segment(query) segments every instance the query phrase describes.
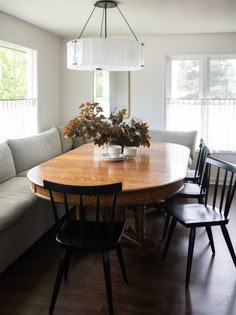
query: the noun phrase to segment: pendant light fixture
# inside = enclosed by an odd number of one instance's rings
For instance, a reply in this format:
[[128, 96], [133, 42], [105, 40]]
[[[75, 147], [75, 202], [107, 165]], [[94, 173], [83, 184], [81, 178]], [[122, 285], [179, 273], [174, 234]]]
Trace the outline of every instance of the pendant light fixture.
[[[91, 71], [95, 70], [114, 71], [128, 71], [139, 70], [144, 67], [144, 61], [143, 50], [144, 44], [139, 41], [119, 8], [116, 1], [97, 1], [94, 5], [94, 7], [89, 17], [78, 38], [67, 43], [67, 68], [75, 70], [86, 70]], [[107, 38], [107, 10], [112, 8], [117, 8], [132, 33], [135, 40], [111, 38]], [[82, 35], [93, 13], [96, 8], [102, 8], [103, 12], [101, 26], [101, 31], [100, 38], [81, 38]], [[104, 37], [102, 37], [103, 30], [104, 28]]]

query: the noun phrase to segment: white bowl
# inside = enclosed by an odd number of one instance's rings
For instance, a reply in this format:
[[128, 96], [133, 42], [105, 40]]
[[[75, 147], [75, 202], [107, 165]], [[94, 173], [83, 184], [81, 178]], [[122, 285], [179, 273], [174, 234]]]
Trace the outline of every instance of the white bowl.
[[128, 157], [136, 157], [137, 153], [137, 147], [125, 147], [124, 150], [124, 154]]
[[110, 145], [108, 148], [108, 153], [110, 156], [110, 157], [114, 158], [119, 157], [122, 152], [122, 147], [118, 145]]

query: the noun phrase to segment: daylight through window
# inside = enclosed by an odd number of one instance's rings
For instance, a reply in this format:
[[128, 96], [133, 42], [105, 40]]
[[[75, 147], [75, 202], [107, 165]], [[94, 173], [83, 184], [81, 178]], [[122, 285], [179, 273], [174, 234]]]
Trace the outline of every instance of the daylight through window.
[[167, 63], [166, 118], [166, 128], [172, 130], [198, 130], [198, 139], [203, 138], [213, 151], [236, 151], [236, 143], [235, 139], [236, 129], [236, 56], [219, 56], [181, 57], [167, 57]]
[[94, 72], [94, 101], [100, 103], [100, 105], [103, 109], [103, 113], [105, 117], [109, 117], [110, 115], [110, 96], [109, 77], [110, 75], [108, 71], [104, 71], [98, 70]]
[[36, 65], [36, 51], [4, 42], [0, 42], [0, 143], [9, 138], [18, 138], [32, 135], [37, 133], [37, 114]]

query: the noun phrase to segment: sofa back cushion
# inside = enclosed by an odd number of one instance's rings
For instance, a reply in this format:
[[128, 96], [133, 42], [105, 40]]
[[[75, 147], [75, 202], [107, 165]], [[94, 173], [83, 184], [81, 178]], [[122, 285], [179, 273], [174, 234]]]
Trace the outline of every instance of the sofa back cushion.
[[60, 136], [57, 128], [51, 128], [50, 130], [46, 131], [34, 136], [20, 139], [11, 139], [7, 141], [12, 153], [13, 158], [15, 165], [16, 173], [22, 172], [59, 155], [62, 153]]
[[16, 174], [16, 172], [12, 155], [11, 151], [9, 147], [6, 142], [0, 144], [0, 183], [1, 183], [15, 176]]
[[173, 143], [183, 145], [189, 148], [190, 150], [190, 156], [192, 160], [194, 159], [196, 142], [197, 135], [197, 131], [180, 131], [160, 130], [152, 130], [150, 131], [151, 139], [152, 139], [156, 141], [163, 142]]
[[62, 151], [62, 153], [64, 153], [72, 149], [72, 139], [65, 139], [63, 136], [64, 130], [64, 126], [57, 126], [57, 130], [58, 129], [61, 141]]

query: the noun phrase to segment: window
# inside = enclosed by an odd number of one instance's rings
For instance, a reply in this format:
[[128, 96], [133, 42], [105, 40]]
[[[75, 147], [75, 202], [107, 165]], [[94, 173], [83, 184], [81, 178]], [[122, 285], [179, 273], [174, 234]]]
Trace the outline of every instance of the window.
[[100, 105], [103, 109], [105, 117], [109, 117], [111, 112], [115, 110], [120, 111], [118, 110], [126, 109], [126, 113], [125, 118], [128, 118], [130, 114], [130, 73], [127, 71], [109, 71], [111, 72], [98, 70], [94, 72], [94, 101], [100, 103]]
[[1, 142], [9, 138], [15, 138], [29, 136], [37, 133], [37, 115], [36, 68], [36, 51], [4, 42], [0, 42], [0, 142]]
[[94, 101], [100, 103], [103, 109], [105, 117], [109, 117], [110, 115], [110, 96], [109, 77], [109, 73], [108, 71], [104, 71], [98, 70], [99, 71], [95, 71], [94, 78]]
[[199, 139], [202, 137], [214, 151], [236, 151], [236, 143], [235, 139], [236, 129], [236, 56], [202, 56], [180, 57], [167, 57], [166, 112], [166, 128], [172, 130], [197, 130]]

